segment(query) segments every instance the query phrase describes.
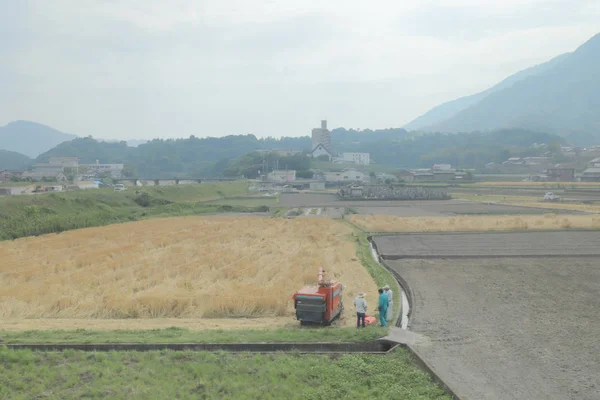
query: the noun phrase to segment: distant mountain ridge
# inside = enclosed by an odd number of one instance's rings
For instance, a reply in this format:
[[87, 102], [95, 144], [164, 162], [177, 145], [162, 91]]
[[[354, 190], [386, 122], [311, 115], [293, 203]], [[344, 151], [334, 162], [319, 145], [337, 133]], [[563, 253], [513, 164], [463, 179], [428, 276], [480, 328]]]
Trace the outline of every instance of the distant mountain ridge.
[[33, 122], [27, 121], [16, 121], [10, 123], [3, 127], [0, 127], [0, 148], [6, 150], [23, 154], [31, 158], [35, 158], [40, 154], [56, 146], [61, 143], [75, 139], [77, 136], [61, 132], [48, 126]]
[[449, 101], [433, 108], [426, 113], [407, 124], [404, 128], [408, 130], [418, 130], [440, 122], [452, 117], [459, 112], [467, 108], [476, 104], [491, 94], [509, 87], [529, 77], [546, 71], [561, 62], [572, 53], [566, 53], [552, 59], [549, 61], [520, 71], [506, 78], [499, 83], [481, 92], [471, 95], [462, 97], [455, 100]]
[[574, 144], [585, 145], [594, 144], [600, 141], [600, 55], [600, 34], [597, 34], [573, 52], [564, 54], [548, 62], [520, 72], [486, 91], [438, 106], [406, 126], [416, 129], [432, 132], [462, 132], [485, 131], [508, 128], [520, 128], [559, 134]]

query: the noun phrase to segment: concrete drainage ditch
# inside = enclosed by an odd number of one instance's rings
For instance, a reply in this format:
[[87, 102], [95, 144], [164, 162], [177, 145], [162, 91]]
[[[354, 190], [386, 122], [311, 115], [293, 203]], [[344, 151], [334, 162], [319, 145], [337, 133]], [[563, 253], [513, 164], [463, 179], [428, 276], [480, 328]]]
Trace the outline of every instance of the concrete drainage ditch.
[[385, 355], [394, 350], [398, 344], [378, 340], [366, 342], [318, 343], [226, 343], [222, 344], [216, 343], [174, 343], [166, 344], [152, 343], [148, 344], [128, 343], [77, 344], [6, 344], [6, 348], [15, 350], [52, 351], [76, 350], [83, 351], [157, 351], [162, 350], [185, 351], [205, 351], [214, 352], [218, 351], [239, 352], [269, 353], [278, 352], [297, 352], [301, 354], [337, 354], [355, 353]]

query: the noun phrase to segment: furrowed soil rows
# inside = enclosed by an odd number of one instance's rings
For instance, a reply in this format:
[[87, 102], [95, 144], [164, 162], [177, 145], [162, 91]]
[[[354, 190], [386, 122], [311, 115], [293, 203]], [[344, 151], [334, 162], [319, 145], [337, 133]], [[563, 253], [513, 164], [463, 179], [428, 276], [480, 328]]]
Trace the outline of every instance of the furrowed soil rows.
[[380, 254], [385, 259], [416, 258], [479, 257], [504, 257], [511, 256], [520, 257], [543, 256], [600, 256], [600, 231], [574, 231], [570, 232], [524, 232], [450, 234], [406, 234], [394, 236], [386, 236], [374, 237]]
[[[407, 282], [413, 293], [411, 329], [418, 338], [412, 346], [432, 367], [438, 376], [465, 399], [499, 400], [518, 399], [563, 400], [568, 399], [595, 400], [600, 398], [600, 385], [598, 379], [600, 364], [600, 258], [483, 258], [463, 260], [409, 260], [387, 261], [388, 265], [399, 273]], [[557, 243], [550, 240], [548, 248]], [[451, 244], [454, 235], [448, 235]], [[576, 238], [572, 237], [570, 243], [574, 244]]]

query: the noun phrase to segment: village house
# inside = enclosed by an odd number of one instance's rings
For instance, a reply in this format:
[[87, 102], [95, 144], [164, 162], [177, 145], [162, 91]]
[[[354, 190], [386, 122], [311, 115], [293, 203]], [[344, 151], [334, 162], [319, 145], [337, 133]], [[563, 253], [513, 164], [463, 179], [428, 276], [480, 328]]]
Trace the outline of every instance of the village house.
[[369, 177], [362, 172], [354, 169], [346, 169], [339, 172], [325, 172], [324, 174], [326, 182], [354, 182], [363, 181]]

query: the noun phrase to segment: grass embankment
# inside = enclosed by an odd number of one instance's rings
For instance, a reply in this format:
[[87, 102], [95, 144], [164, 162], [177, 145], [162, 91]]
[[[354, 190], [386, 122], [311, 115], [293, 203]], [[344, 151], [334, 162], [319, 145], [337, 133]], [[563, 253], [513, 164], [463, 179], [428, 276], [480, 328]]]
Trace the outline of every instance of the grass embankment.
[[2, 381], [0, 397], [8, 399], [33, 398], [56, 398], [164, 399], [172, 398], [223, 399], [327, 399], [332, 398], [355, 399], [385, 398], [402, 399], [450, 399], [423, 371], [415, 367], [408, 352], [399, 350], [385, 357], [373, 355], [355, 355], [305, 356], [298, 354], [247, 354], [155, 351], [151, 352], [109, 352], [88, 353], [75, 351], [53, 352], [12, 351], [0, 349], [0, 374]]
[[[393, 300], [394, 302], [393, 314], [398, 314], [401, 305], [400, 288], [399, 284], [391, 273], [377, 262], [373, 257], [368, 239], [367, 234], [354, 224], [348, 224], [354, 228], [354, 235], [358, 243], [357, 255], [360, 259], [363, 266], [375, 282], [378, 288], [383, 288], [386, 284], [390, 286], [395, 296]], [[371, 312], [369, 314], [374, 314], [377, 309], [378, 298], [379, 294], [375, 292], [370, 295]], [[347, 217], [344, 217], [346, 222], [348, 222]]]
[[247, 193], [247, 182], [223, 182], [179, 186], [131, 188], [124, 192], [115, 192], [109, 189], [103, 189], [32, 195], [24, 195], [0, 198], [0, 240], [13, 239], [28, 236], [61, 232], [69, 230], [158, 217], [196, 215], [220, 212], [251, 212], [268, 211], [268, 207], [218, 204], [209, 204], [205, 202], [232, 196], [240, 196]]
[[[0, 243], [0, 319], [30, 319], [34, 328], [36, 318], [114, 319], [258, 317], [272, 317], [274, 326], [294, 320], [292, 294], [306, 284], [315, 284], [319, 267], [324, 267], [330, 277], [345, 283], [344, 300], [348, 306], [359, 291], [374, 293], [377, 288], [356, 257], [356, 246], [349, 238], [351, 231], [348, 226], [329, 219], [286, 219], [243, 217], [187, 217], [150, 220], [67, 232]], [[347, 324], [354, 323], [349, 316]]]
[[588, 215], [558, 215], [550, 213], [542, 215], [498, 216], [477, 215], [452, 217], [420, 217], [374, 216], [366, 216], [354, 215], [347, 217], [350, 221], [368, 232], [452, 232], [475, 231], [511, 231], [534, 230], [585, 229], [600, 229], [600, 217]]
[[114, 331], [106, 330], [35, 330], [19, 332], [5, 331], [0, 331], [0, 344], [25, 343], [249, 343], [282, 342], [352, 342], [376, 340], [386, 335], [387, 329], [372, 326], [367, 329], [329, 327], [325, 328], [298, 327], [293, 328], [250, 330], [212, 330], [198, 331], [173, 327], [164, 329], [142, 330], [118, 330]]

